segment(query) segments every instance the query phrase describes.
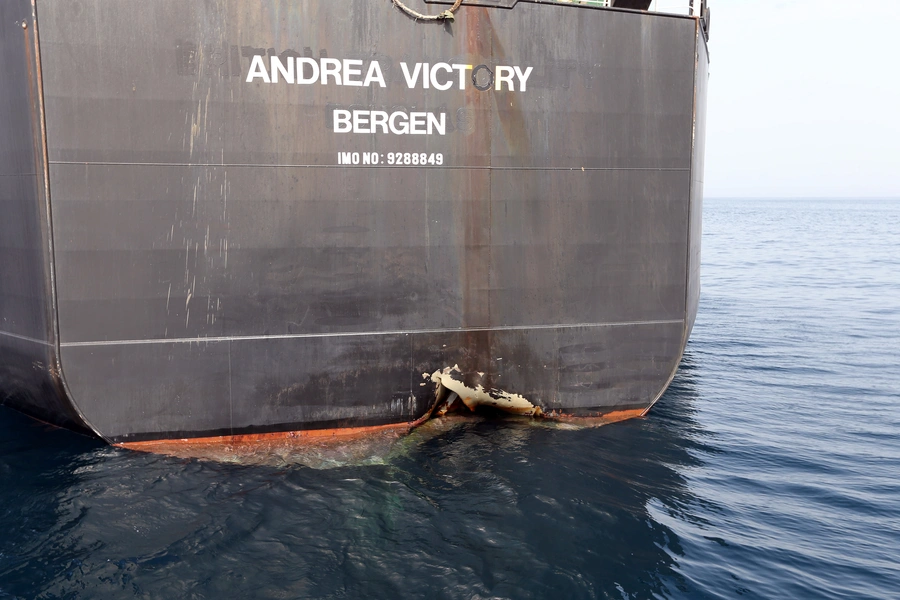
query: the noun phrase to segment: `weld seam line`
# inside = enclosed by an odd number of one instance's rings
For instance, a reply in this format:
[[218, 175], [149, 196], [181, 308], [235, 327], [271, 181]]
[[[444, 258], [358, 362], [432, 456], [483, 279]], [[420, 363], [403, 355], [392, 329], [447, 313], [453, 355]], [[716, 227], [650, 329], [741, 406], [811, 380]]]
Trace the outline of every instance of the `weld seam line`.
[[52, 347], [56, 345], [51, 342], [17, 334], [12, 333], [4, 331], [0, 331], [0, 336], [4, 336], [19, 340], [26, 341]]
[[554, 325], [504, 326], [489, 328], [428, 329], [360, 332], [345, 332], [306, 334], [289, 334], [205, 337], [187, 338], [114, 340], [67, 342], [60, 343], [60, 347], [85, 347], [129, 345], [165, 344], [188, 343], [206, 343], [296, 339], [381, 336], [424, 334], [444, 334], [501, 331], [514, 331], [581, 328], [592, 327], [612, 327], [671, 324], [684, 324], [684, 319], [673, 319], [671, 320], [657, 320], [607, 323], [587, 323]]
[[402, 169], [457, 170], [499, 170], [522, 171], [651, 171], [674, 172], [690, 172], [690, 167], [665, 168], [661, 167], [536, 167], [529, 166], [517, 167], [510, 167], [483, 165], [455, 165], [433, 166], [411, 165], [336, 165], [332, 164], [314, 165], [290, 164], [217, 163], [118, 162], [60, 161], [48, 161], [52, 165], [113, 166], [183, 167], [255, 168], [296, 168], [351, 169], [389, 169], [398, 168]]

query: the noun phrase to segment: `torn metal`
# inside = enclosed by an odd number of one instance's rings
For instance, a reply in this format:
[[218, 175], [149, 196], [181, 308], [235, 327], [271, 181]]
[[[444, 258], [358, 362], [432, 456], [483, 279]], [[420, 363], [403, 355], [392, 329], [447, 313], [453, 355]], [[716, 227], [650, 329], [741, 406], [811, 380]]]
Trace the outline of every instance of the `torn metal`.
[[533, 403], [521, 395], [494, 388], [486, 389], [481, 384], [471, 387], [464, 382], [463, 375], [460, 368], [456, 365], [435, 371], [431, 374], [423, 374], [423, 378], [429, 379], [436, 384], [436, 405], [438, 417], [454, 410], [459, 401], [472, 412], [482, 406], [514, 414], [528, 416], [539, 417], [543, 415], [541, 407]]

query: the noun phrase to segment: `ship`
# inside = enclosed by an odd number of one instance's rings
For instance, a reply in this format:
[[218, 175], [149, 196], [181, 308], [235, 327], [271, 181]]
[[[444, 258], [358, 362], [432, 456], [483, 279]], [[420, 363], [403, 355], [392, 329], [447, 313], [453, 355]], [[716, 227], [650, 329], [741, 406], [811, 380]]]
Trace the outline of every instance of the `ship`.
[[257, 3], [234, 0], [4, 0], [0, 10], [0, 403], [40, 420], [128, 447], [178, 440], [202, 442], [326, 435], [412, 426], [449, 411], [501, 410], [539, 419], [610, 422], [646, 414], [676, 374], [698, 309], [709, 19], [706, 2], [685, 0], [680, 11], [642, 0], [265, 0]]

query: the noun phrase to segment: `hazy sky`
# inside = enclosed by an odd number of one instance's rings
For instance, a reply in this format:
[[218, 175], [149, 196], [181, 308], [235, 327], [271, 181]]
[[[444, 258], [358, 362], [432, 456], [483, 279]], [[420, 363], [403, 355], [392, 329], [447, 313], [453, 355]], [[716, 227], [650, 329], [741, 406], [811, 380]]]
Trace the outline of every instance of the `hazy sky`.
[[800, 196], [844, 197], [865, 196], [900, 197], [900, 0], [711, 0], [711, 54], [705, 182], [705, 196], [793, 197]]

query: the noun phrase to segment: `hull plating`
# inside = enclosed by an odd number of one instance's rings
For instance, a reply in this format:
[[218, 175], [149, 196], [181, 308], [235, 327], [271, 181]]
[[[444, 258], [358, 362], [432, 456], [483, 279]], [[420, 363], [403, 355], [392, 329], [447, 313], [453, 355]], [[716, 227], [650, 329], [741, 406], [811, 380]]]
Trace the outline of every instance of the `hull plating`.
[[[418, 420], [435, 401], [433, 373], [456, 367], [460, 386], [524, 398], [545, 413], [588, 416], [646, 409], [663, 393], [680, 359], [698, 304], [706, 50], [696, 19], [522, 1], [509, 10], [462, 5], [451, 25], [415, 22], [384, 2], [244, 1], [37, 1], [43, 114], [21, 93], [35, 60], [4, 51], [18, 44], [3, 30], [4, 57], [17, 57], [19, 85], [0, 93], [22, 132], [4, 118], [3, 152], [19, 164], [3, 199], [27, 227], [19, 250], [12, 241], [19, 230], [2, 224], [2, 288], [0, 352], [12, 357], [25, 336], [51, 355], [29, 380], [19, 365], [0, 374], [5, 402], [29, 413], [88, 429], [113, 442], [382, 425]], [[33, 135], [45, 123], [46, 165]], [[24, 322], [16, 303], [24, 294], [34, 299]], [[23, 335], [6, 323], [33, 323]], [[44, 174], [51, 194], [42, 200]], [[425, 13], [436, 7], [409, 2]]]

